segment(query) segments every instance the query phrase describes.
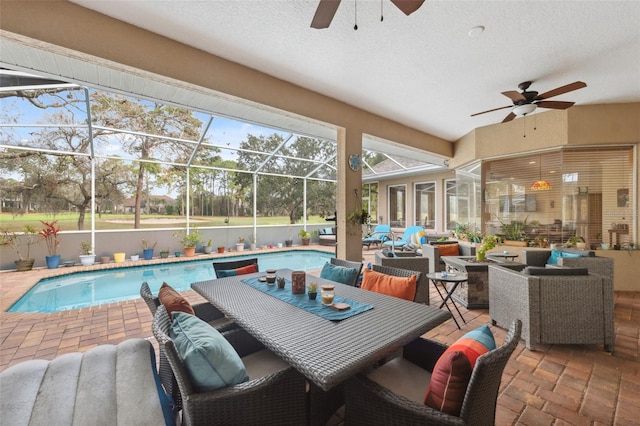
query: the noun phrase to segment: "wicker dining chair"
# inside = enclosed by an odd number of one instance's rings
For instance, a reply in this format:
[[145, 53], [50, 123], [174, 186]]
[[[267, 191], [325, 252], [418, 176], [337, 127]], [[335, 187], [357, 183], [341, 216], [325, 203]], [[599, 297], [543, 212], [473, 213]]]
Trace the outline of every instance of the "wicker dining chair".
[[187, 426], [192, 425], [211, 425], [215, 424], [242, 425], [274, 424], [283, 425], [299, 425], [307, 423], [307, 411], [306, 382], [304, 376], [268, 351], [255, 339], [240, 327], [223, 333], [224, 337], [228, 340], [240, 356], [249, 374], [249, 381], [213, 391], [197, 392], [188, 372], [180, 358], [173, 341], [169, 335], [171, 320], [163, 305], [157, 308], [152, 325], [153, 333], [159, 344], [164, 351], [177, 382], [182, 401], [182, 424]]
[[352, 282], [343, 283], [352, 286], [357, 286], [359, 277], [362, 270], [363, 265], [361, 262], [357, 262], [339, 259], [335, 258], [331, 258], [330, 263], [334, 265], [343, 267], [356, 269], [358, 271], [354, 278]]
[[[358, 375], [347, 382], [345, 394], [346, 402], [346, 425], [423, 425], [427, 424], [448, 425], [494, 425], [498, 391], [504, 369], [508, 360], [519, 342], [522, 324], [518, 319], [512, 323], [502, 346], [478, 357], [465, 393], [459, 418], [422, 404], [427, 385], [416, 371], [423, 370], [432, 372], [436, 362], [448, 347], [434, 341], [420, 338], [405, 346], [402, 357], [379, 368], [390, 367], [392, 362], [397, 363], [406, 370], [413, 371], [409, 378], [415, 383], [403, 383], [403, 389], [414, 387], [411, 398], [401, 395], [374, 381], [364, 374]], [[398, 379], [392, 376], [389, 380]]]
[[415, 301], [418, 294], [418, 286], [421, 281], [422, 277], [422, 272], [398, 268], [387, 266], [372, 264], [371, 269], [376, 272], [399, 277], [409, 277], [416, 274], [416, 292], [414, 295], [413, 300]]
[[250, 259], [245, 259], [230, 261], [221, 261], [213, 262], [213, 268], [216, 273], [216, 277], [218, 277], [218, 271], [223, 270], [231, 270], [251, 265], [255, 264], [257, 268], [258, 264], [258, 258], [248, 258]]
[[[194, 310], [196, 316], [221, 332], [227, 331], [238, 327], [237, 324], [227, 317], [210, 303], [206, 302], [203, 303], [191, 305]], [[159, 365], [158, 372], [163, 386], [166, 392], [171, 395], [179, 410], [182, 406], [181, 397], [175, 377], [166, 357], [164, 350], [160, 346], [159, 355]], [[154, 316], [161, 305], [159, 298], [152, 293], [147, 282], [143, 282], [140, 290], [140, 294]]]

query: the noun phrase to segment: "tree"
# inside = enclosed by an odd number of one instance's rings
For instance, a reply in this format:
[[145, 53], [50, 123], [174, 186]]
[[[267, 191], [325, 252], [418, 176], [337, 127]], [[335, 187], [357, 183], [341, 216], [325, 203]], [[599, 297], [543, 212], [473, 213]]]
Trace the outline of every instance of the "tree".
[[[157, 173], [158, 168], [151, 163], [161, 161], [174, 161], [179, 158], [188, 158], [194, 149], [195, 145], [191, 145], [181, 140], [196, 142], [200, 137], [202, 122], [195, 116], [191, 110], [158, 103], [153, 103], [132, 99], [119, 95], [96, 92], [92, 96], [92, 117], [97, 123], [110, 128], [109, 137], [117, 137], [122, 144], [124, 150], [142, 160], [136, 163], [135, 207], [134, 228], [140, 228], [141, 207], [145, 189], [145, 180], [151, 174]], [[123, 129], [128, 133], [121, 133], [116, 129]]]
[[[268, 136], [258, 136], [248, 135], [247, 140], [240, 143], [240, 148], [247, 150], [238, 152], [238, 167], [244, 170], [255, 170], [264, 163], [260, 171], [274, 174], [261, 175], [258, 180], [257, 202], [255, 207], [260, 214], [268, 216], [275, 215], [288, 215], [290, 223], [294, 223], [302, 217], [304, 196], [303, 191], [303, 179], [315, 171], [317, 177], [328, 177], [329, 172], [318, 166], [328, 158], [335, 158], [335, 145], [305, 137], [298, 137], [288, 142], [271, 158], [259, 153], [275, 151], [285, 139], [279, 134], [275, 133]], [[323, 181], [307, 179], [307, 208], [309, 214], [327, 214], [335, 210], [335, 186]], [[250, 174], [236, 173], [236, 184], [249, 198], [253, 196], [253, 182]]]

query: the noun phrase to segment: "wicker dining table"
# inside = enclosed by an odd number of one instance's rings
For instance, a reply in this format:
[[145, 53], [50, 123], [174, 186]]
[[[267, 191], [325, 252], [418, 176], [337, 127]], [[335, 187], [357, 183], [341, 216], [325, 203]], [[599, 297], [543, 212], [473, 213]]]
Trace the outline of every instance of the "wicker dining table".
[[[314, 281], [320, 284], [334, 284], [336, 297], [340, 296], [362, 303], [372, 305], [372, 309], [339, 321], [331, 321], [265, 293], [241, 281], [245, 279], [265, 275], [261, 273], [229, 277], [192, 283], [192, 288], [258, 340], [323, 390], [327, 391], [394, 352], [410, 341], [420, 336], [450, 318], [449, 313], [427, 305], [415, 303], [341, 284], [307, 274], [306, 283]], [[277, 274], [290, 280], [292, 270], [279, 268]]]

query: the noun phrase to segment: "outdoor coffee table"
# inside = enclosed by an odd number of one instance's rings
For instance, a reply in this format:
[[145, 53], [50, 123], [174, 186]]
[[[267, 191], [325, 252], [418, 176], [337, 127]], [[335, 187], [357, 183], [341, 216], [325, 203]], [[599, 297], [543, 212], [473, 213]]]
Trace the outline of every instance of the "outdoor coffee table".
[[[450, 314], [437, 308], [375, 293], [323, 279], [307, 274], [306, 279], [307, 284], [312, 281], [322, 284], [335, 284], [335, 295], [374, 306], [371, 309], [340, 321], [331, 321], [267, 294], [241, 281], [244, 279], [264, 275], [264, 272], [192, 283], [192, 288], [267, 347], [323, 390], [327, 391], [405, 345], [448, 319]], [[279, 268], [277, 274], [290, 279], [292, 270]]]
[[[449, 306], [448, 302], [450, 302], [454, 307], [462, 321], [466, 324], [466, 322], [454, 300], [451, 297], [460, 283], [467, 281], [467, 276], [460, 274], [448, 274], [443, 276], [441, 272], [436, 272], [427, 274], [427, 278], [433, 282], [434, 286], [442, 300], [442, 302], [439, 308], [446, 307], [450, 313], [458, 329], [461, 328]], [[453, 283], [448, 289], [446, 283]], [[440, 288], [441, 285], [444, 289], [444, 295]]]

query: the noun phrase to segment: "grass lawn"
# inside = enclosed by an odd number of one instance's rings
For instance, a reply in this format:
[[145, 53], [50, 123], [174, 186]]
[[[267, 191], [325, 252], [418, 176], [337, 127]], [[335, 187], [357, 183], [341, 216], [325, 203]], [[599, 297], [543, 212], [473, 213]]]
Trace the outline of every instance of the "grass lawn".
[[[42, 228], [40, 221], [50, 221], [57, 220], [62, 231], [78, 230], [78, 213], [58, 213], [54, 214], [40, 213], [31, 213], [20, 215], [14, 215], [10, 213], [1, 213], [0, 218], [0, 229], [21, 232], [26, 224], [32, 226], [37, 230]], [[95, 217], [96, 230], [129, 229], [133, 229], [134, 214], [103, 214]], [[183, 227], [186, 222], [186, 217], [175, 215], [142, 215], [140, 229]], [[225, 226], [226, 216], [191, 216], [191, 224], [200, 227]], [[257, 225], [284, 225], [288, 223], [288, 216], [278, 216], [274, 217], [257, 217]], [[253, 217], [229, 217], [229, 226], [253, 226]], [[327, 223], [323, 217], [311, 216], [306, 223], [313, 224]], [[89, 230], [91, 226], [91, 217], [86, 215], [83, 229]]]

